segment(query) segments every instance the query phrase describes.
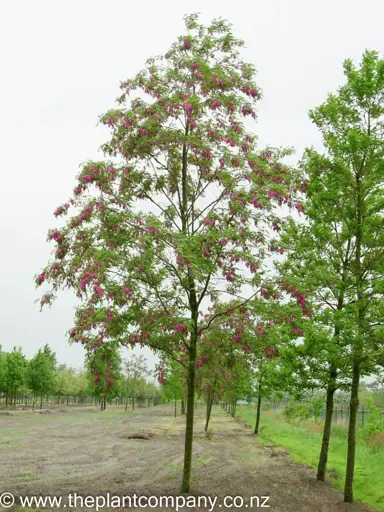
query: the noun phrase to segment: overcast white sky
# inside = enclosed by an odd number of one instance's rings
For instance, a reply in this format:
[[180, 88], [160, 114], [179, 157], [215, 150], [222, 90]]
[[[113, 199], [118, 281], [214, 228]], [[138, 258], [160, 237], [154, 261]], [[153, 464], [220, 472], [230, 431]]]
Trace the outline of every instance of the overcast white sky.
[[307, 112], [325, 99], [327, 93], [336, 89], [343, 82], [342, 61], [348, 57], [358, 61], [366, 48], [384, 51], [383, 21], [384, 17], [384, 0], [235, 0], [154, 1], [136, 2], [125, 0], [55, 0], [13, 1], [0, 0], [0, 67], [1, 85], [0, 106], [1, 190], [0, 213], [1, 243], [0, 262], [1, 296], [0, 323], [1, 327], [0, 342], [6, 350], [21, 345], [28, 358], [47, 342], [56, 352], [59, 362], [79, 367], [83, 362], [83, 348], [68, 344], [65, 334], [72, 324], [74, 299], [70, 293], [63, 295], [53, 306], [41, 313], [34, 301], [40, 296], [33, 283], [34, 276], [47, 262], [51, 250], [45, 239], [48, 229], [55, 227], [54, 209], [71, 196], [79, 166], [85, 160], [98, 157], [98, 148], [106, 139], [106, 131], [95, 127], [99, 115], [112, 107], [119, 92], [119, 82], [139, 72], [147, 57], [166, 52], [173, 40], [184, 33], [183, 15], [200, 11], [206, 24], [216, 17], [227, 18], [233, 25], [234, 34], [246, 41], [245, 59], [256, 66], [264, 98], [259, 107], [259, 120], [255, 128], [261, 144], [295, 146], [299, 158], [305, 146], [319, 144], [319, 135], [308, 119]]

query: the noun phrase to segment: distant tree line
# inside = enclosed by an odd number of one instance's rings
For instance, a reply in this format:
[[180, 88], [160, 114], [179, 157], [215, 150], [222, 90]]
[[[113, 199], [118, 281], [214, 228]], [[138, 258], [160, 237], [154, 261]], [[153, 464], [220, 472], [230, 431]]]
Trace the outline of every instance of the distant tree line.
[[0, 344], [0, 405], [10, 406], [23, 405], [42, 408], [43, 403], [70, 404], [98, 404], [103, 411], [108, 404], [116, 404], [125, 406], [126, 411], [129, 406], [156, 405], [162, 403], [162, 392], [156, 384], [151, 381], [146, 359], [142, 356], [133, 355], [128, 361], [122, 362], [120, 354], [116, 352], [108, 361], [108, 365], [101, 357], [86, 361], [85, 369], [77, 370], [66, 365], [57, 363], [56, 355], [47, 344], [30, 359], [27, 359], [21, 348], [14, 347], [12, 351], [4, 352]]

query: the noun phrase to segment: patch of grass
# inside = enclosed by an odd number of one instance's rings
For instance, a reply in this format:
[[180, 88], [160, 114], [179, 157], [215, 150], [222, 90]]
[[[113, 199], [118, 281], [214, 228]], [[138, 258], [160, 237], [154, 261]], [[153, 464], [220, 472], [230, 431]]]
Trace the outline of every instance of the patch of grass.
[[[304, 422], [289, 423], [279, 414], [274, 414], [262, 412], [260, 424], [260, 434], [258, 439], [264, 444], [272, 442], [286, 448], [293, 460], [299, 463], [303, 463], [315, 468], [317, 467], [322, 437], [322, 428], [318, 428], [319, 424]], [[384, 448], [372, 449], [359, 440], [356, 446], [356, 456], [354, 490], [354, 497], [381, 511], [384, 511]], [[347, 430], [345, 426], [337, 425], [332, 425], [332, 430], [328, 460], [328, 477], [332, 477], [332, 485], [338, 489], [343, 489], [345, 474], [347, 447]], [[237, 415], [253, 427], [256, 416], [253, 408], [243, 406], [238, 408]]]
[[197, 462], [201, 465], [204, 465], [204, 461], [199, 453], [196, 453], [196, 458]]
[[16, 476], [16, 480], [19, 481], [28, 481], [37, 479], [37, 477], [36, 473], [32, 472], [28, 473], [24, 473], [26, 474]]

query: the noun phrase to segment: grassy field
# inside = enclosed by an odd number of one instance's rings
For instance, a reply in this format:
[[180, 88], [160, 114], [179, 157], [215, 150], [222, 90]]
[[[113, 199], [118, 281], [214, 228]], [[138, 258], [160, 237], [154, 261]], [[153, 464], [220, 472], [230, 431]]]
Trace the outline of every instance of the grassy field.
[[[281, 414], [268, 411], [263, 411], [260, 423], [260, 440], [266, 444], [275, 443], [285, 448], [289, 453], [293, 460], [316, 468], [320, 451], [322, 430], [322, 424], [303, 422], [288, 423]], [[361, 441], [358, 441], [356, 452], [355, 481], [355, 498], [364, 502], [384, 512], [384, 446], [379, 446], [375, 448], [370, 448]], [[328, 477], [335, 488], [342, 489], [344, 483], [347, 447], [347, 427], [333, 424], [328, 463]], [[255, 409], [245, 406], [238, 408], [238, 416], [253, 427], [255, 422]]]

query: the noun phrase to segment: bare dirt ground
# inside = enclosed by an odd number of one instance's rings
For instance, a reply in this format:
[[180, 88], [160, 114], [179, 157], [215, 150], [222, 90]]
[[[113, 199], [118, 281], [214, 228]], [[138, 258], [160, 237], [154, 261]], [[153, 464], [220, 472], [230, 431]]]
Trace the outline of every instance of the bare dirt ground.
[[[91, 407], [61, 407], [48, 412], [16, 411], [6, 414], [0, 412], [0, 493], [7, 491], [17, 496], [36, 495], [66, 496], [70, 493], [86, 496], [109, 495], [178, 495], [181, 481], [184, 442], [183, 433], [185, 417], [178, 416], [175, 420], [172, 407], [162, 406], [139, 410], [134, 413], [125, 412], [116, 408], [101, 412]], [[282, 449], [262, 447], [244, 424], [232, 419], [218, 407], [214, 408], [210, 427], [211, 435], [208, 439], [203, 432], [205, 409], [200, 405], [196, 411], [195, 435], [191, 495], [219, 496], [214, 510], [250, 510], [250, 496], [270, 496], [264, 507], [275, 512], [367, 512], [372, 510], [362, 504], [346, 505], [342, 503], [342, 495], [330, 489], [329, 484], [316, 482], [314, 470], [294, 463]], [[225, 496], [241, 496], [245, 499], [243, 507], [224, 508], [222, 500]], [[71, 508], [67, 506], [66, 510], [95, 510], [95, 508]], [[1, 510], [29, 510], [20, 506]], [[209, 508], [185, 508], [182, 510], [209, 510]], [[252, 509], [257, 510], [257, 500], [254, 498]], [[147, 439], [128, 438], [137, 434]], [[114, 508], [114, 511], [131, 509]]]

